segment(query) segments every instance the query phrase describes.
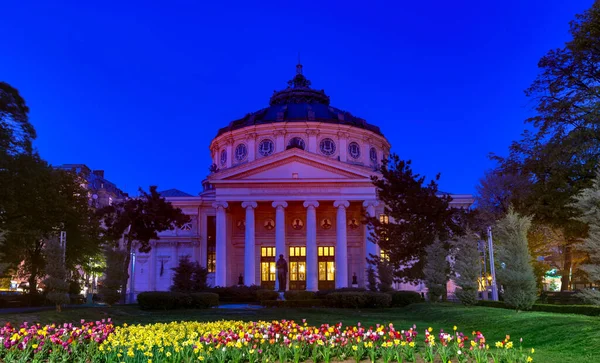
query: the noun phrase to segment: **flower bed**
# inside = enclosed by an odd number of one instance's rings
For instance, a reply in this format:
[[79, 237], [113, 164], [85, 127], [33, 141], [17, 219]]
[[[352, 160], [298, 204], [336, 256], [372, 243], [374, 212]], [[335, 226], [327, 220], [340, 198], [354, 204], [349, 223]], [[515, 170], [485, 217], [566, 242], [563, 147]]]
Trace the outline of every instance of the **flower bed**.
[[523, 363], [532, 361], [533, 349], [524, 350], [519, 343], [514, 345], [509, 336], [490, 346], [481, 332], [473, 332], [469, 338], [454, 327], [452, 332], [441, 331], [435, 335], [430, 327], [419, 334], [415, 326], [405, 330], [398, 330], [391, 324], [372, 327], [333, 325], [310, 326], [305, 322], [299, 323], [283, 320], [270, 322], [221, 321], [205, 323], [193, 322], [179, 322], [113, 327], [111, 323], [89, 323], [76, 327], [68, 325], [61, 327], [22, 326], [19, 330], [8, 325], [0, 333], [4, 348], [0, 349], [0, 360], [8, 362], [15, 361], [145, 362], [196, 362], [200, 361], [220, 363], [265, 362], [329, 362], [336, 361], [357, 362], [362, 361], [375, 362], [507, 362]]

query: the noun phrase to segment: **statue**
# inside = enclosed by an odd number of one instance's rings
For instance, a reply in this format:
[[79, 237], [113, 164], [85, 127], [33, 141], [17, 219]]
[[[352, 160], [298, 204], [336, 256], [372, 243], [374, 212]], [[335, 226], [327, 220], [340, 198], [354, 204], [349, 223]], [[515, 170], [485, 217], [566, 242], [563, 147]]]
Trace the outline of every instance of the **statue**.
[[279, 283], [279, 291], [281, 292], [285, 292], [287, 284], [288, 265], [285, 259], [284, 258], [283, 254], [280, 254], [279, 259], [276, 264], [277, 271], [278, 275], [277, 275]]

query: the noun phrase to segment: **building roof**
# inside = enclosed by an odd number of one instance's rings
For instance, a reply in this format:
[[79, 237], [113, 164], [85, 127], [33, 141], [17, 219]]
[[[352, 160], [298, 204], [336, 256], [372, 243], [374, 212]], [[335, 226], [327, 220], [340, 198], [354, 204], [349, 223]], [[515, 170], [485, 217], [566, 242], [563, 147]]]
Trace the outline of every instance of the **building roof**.
[[362, 128], [373, 132], [382, 135], [379, 127], [369, 124], [363, 119], [355, 116], [346, 111], [330, 106], [330, 99], [323, 90], [316, 90], [310, 87], [311, 83], [302, 73], [302, 65], [298, 64], [296, 68], [296, 76], [288, 82], [288, 87], [280, 91], [275, 91], [270, 100], [269, 107], [248, 114], [242, 118], [231, 122], [228, 126], [219, 129], [217, 137], [225, 133], [250, 126], [283, 122], [302, 122], [311, 121], [347, 125]]
[[192, 197], [192, 195], [184, 192], [180, 190], [176, 189], [167, 189], [169, 190], [159, 191], [159, 194], [163, 197]]

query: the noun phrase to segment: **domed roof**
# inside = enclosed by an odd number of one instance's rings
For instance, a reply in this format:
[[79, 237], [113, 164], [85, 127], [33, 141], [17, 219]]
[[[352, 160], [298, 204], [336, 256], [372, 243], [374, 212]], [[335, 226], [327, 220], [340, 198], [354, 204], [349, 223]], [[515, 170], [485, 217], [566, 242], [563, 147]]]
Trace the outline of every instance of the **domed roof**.
[[381, 135], [379, 127], [367, 123], [364, 119], [354, 116], [346, 111], [330, 106], [330, 99], [323, 90], [316, 90], [310, 87], [312, 83], [302, 74], [302, 64], [297, 64], [296, 69], [296, 74], [292, 80], [288, 81], [288, 87], [280, 91], [274, 91], [270, 101], [270, 106], [249, 114], [242, 118], [231, 122], [228, 126], [219, 129], [217, 137], [225, 133], [250, 126], [282, 122], [304, 122], [309, 121], [348, 125], [365, 129]]

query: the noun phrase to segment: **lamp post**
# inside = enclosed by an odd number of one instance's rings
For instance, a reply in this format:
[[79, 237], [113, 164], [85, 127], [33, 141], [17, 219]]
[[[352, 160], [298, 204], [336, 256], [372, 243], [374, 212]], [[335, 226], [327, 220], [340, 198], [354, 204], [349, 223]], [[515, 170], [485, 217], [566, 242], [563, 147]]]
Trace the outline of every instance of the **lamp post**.
[[490, 260], [491, 285], [492, 289], [492, 300], [494, 301], [498, 301], [498, 292], [496, 280], [494, 260], [494, 254], [492, 236], [492, 232], [491, 227], [488, 227], [488, 244]]

